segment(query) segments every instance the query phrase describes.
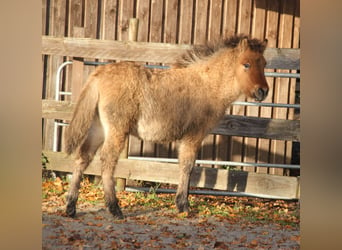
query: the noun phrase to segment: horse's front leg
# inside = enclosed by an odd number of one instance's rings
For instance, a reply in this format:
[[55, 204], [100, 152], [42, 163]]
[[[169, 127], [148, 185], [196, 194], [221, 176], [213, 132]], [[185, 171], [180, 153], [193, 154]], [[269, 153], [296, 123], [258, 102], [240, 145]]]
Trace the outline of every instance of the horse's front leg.
[[196, 143], [189, 141], [182, 141], [179, 146], [179, 157], [178, 155], [179, 163], [180, 177], [176, 195], [176, 205], [179, 212], [189, 212], [189, 203], [188, 198], [190, 182], [190, 176], [195, 163], [196, 156], [198, 148], [201, 143]]

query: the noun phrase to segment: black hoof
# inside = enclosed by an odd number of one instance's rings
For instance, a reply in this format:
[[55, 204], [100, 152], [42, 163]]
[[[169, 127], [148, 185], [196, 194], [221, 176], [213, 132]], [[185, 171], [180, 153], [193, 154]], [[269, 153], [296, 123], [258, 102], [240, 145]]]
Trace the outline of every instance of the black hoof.
[[117, 219], [124, 219], [124, 217], [120, 208], [118, 204], [116, 203], [110, 206], [108, 206], [108, 208], [110, 212], [116, 220]]
[[184, 199], [177, 199], [176, 197], [176, 206], [179, 213], [188, 212], [189, 212], [189, 203], [186, 199], [184, 202]]
[[74, 218], [76, 214], [76, 207], [72, 205], [68, 204], [66, 210], [67, 217], [68, 216]]

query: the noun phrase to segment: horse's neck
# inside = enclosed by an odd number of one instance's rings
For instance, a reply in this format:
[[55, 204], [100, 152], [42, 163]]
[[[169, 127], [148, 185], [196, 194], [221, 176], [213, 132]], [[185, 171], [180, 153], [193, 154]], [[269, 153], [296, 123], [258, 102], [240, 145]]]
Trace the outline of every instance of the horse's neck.
[[194, 69], [191, 73], [200, 75], [204, 82], [203, 86], [207, 86], [215, 93], [216, 99], [228, 107], [230, 103], [236, 100], [241, 94], [241, 92], [236, 81], [235, 74], [235, 66], [236, 58], [234, 58], [234, 55], [228, 55], [225, 53], [219, 53], [218, 55], [214, 55], [210, 58], [194, 65]]

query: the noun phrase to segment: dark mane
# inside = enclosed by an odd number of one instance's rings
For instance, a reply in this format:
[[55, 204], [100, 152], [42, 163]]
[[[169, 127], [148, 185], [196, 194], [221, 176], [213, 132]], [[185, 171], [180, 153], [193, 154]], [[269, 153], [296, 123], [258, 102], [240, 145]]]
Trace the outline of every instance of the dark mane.
[[208, 43], [204, 45], [193, 45], [191, 49], [187, 50], [177, 61], [176, 66], [179, 67], [186, 67], [199, 61], [209, 57], [214, 54], [219, 50], [223, 48], [229, 48], [233, 49], [237, 47], [241, 40], [247, 38], [249, 47], [253, 51], [262, 53], [265, 49], [265, 44], [261, 41], [257, 39], [253, 39], [246, 35], [238, 35], [230, 37], [223, 39], [221, 39], [215, 42]]

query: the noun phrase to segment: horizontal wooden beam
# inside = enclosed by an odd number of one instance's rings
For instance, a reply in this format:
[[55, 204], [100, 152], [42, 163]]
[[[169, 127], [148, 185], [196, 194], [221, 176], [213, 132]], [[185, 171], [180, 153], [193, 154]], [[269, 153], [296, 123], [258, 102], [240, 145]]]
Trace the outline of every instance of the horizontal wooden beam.
[[42, 117], [48, 119], [50, 119], [71, 120], [74, 108], [75, 108], [75, 103], [74, 103], [67, 101], [63, 101], [49, 100], [45, 99], [43, 100], [42, 101]]
[[42, 36], [42, 54], [68, 56], [90, 58], [96, 58], [114, 60], [130, 61], [153, 62], [173, 63], [179, 55], [189, 48], [189, 45], [178, 45], [163, 43], [134, 42], [128, 41], [101, 40], [88, 38], [60, 38], [48, 36]]
[[273, 139], [293, 141], [300, 141], [300, 120], [273, 119], [269, 118], [254, 117], [246, 116], [230, 115], [226, 115], [220, 122], [216, 128], [211, 132], [214, 134], [252, 137], [269, 139]]
[[[214, 134], [237, 136], [242, 136], [272, 139], [296, 141], [300, 140], [299, 133], [300, 135], [300, 121], [296, 120], [288, 120], [254, 117], [231, 115], [226, 115], [212, 132]], [[74, 104], [64, 101], [42, 100], [42, 117], [52, 119], [71, 120]]]
[[[243, 192], [256, 195], [282, 197], [285, 199], [297, 199], [299, 194], [298, 190], [299, 186], [299, 179], [295, 177], [289, 177], [241, 171], [235, 171], [222, 169], [199, 167], [195, 167], [191, 175], [191, 181], [190, 185], [193, 187], [207, 188], [232, 192]], [[179, 172], [177, 164], [167, 163], [153, 162], [124, 159], [120, 159], [114, 173], [114, 177], [136, 180], [140, 180], [174, 184], [178, 184]], [[64, 153], [45, 151], [43, 153], [48, 159], [47, 169], [65, 172], [72, 172], [73, 160]], [[100, 175], [101, 169], [99, 157], [96, 157], [84, 173], [91, 175]]]
[[[190, 48], [190, 45], [184, 44], [157, 43], [145, 42], [116, 41], [112, 40], [103, 40], [87, 38], [56, 37], [48, 36], [42, 36], [42, 54], [89, 58], [107, 59], [110, 60], [133, 61], [164, 63], [174, 63], [179, 56], [186, 50]], [[266, 68], [273, 69], [300, 69], [300, 49], [289, 49], [267, 48], [265, 52], [265, 57], [267, 61], [267, 65]]]

